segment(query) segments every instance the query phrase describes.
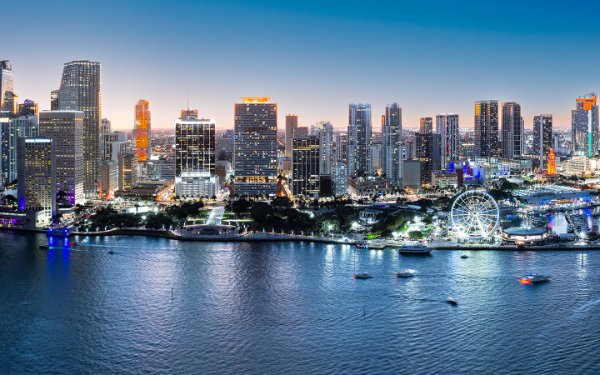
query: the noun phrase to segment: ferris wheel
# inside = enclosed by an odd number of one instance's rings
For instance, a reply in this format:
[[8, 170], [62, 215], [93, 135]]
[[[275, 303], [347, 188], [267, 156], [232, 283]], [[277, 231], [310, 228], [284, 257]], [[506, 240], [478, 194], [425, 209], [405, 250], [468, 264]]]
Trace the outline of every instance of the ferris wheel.
[[499, 223], [499, 209], [497, 203], [492, 196], [483, 191], [473, 190], [469, 190], [458, 195], [454, 201], [451, 210], [451, 219], [453, 228], [461, 238], [487, 238], [492, 235]]

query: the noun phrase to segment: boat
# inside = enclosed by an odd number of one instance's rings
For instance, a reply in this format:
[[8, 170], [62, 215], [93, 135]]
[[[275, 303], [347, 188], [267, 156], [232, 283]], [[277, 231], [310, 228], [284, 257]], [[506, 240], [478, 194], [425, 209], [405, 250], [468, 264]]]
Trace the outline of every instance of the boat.
[[458, 304], [458, 302], [453, 298], [449, 296], [450, 297], [447, 297], [446, 303], [447, 303], [453, 306], [457, 306]]
[[385, 249], [386, 245], [384, 242], [376, 241], [369, 241], [367, 245], [367, 248], [378, 250], [382, 250]]
[[43, 245], [39, 245], [39, 248], [43, 250], [49, 250], [50, 248], [50, 246], [46, 244], [41, 244]]
[[533, 285], [543, 283], [550, 281], [550, 277], [545, 275], [531, 274], [527, 274], [519, 279], [519, 282], [524, 285]]
[[368, 274], [369, 273], [357, 273], [359, 274], [354, 274], [352, 275], [354, 279], [368, 279], [373, 277]]
[[415, 275], [415, 271], [411, 269], [407, 269], [400, 272], [394, 272], [394, 275], [398, 278], [407, 278], [414, 277]]
[[430, 255], [432, 249], [428, 247], [420, 244], [416, 244], [418, 245], [406, 245], [399, 248], [398, 252], [399, 254], [420, 255]]
[[112, 255], [116, 253], [112, 250], [110, 250], [109, 249], [108, 254]]
[[463, 259], [467, 259], [470, 257], [467, 255], [461, 255], [461, 257], [459, 258]]
[[360, 241], [356, 243], [356, 247], [360, 248], [367, 249], [369, 248], [369, 244], [368, 241]]

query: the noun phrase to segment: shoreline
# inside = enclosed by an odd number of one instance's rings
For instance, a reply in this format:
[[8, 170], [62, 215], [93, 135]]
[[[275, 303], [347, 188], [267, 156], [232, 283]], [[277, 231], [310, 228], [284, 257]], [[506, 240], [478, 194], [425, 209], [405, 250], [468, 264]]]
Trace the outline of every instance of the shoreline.
[[[353, 241], [345, 242], [338, 240], [325, 237], [315, 237], [296, 235], [296, 236], [267, 233], [258, 233], [254, 232], [246, 235], [239, 235], [235, 237], [221, 238], [193, 238], [175, 235], [170, 231], [155, 231], [144, 229], [112, 229], [104, 232], [78, 232], [72, 233], [67, 237], [81, 237], [128, 236], [140, 236], [164, 238], [178, 241], [199, 242], [211, 242], [215, 243], [222, 242], [309, 242], [340, 245], [347, 245], [356, 246], [358, 241]], [[435, 245], [429, 246], [432, 250], [447, 251], [459, 250], [464, 251], [517, 251], [521, 252], [534, 251], [557, 251], [600, 250], [600, 243], [596, 244], [577, 245], [569, 244], [560, 243], [556, 244], [536, 245], [520, 247], [513, 245], [484, 245], [480, 244], [468, 245]], [[45, 234], [46, 230], [36, 229], [10, 228], [0, 227], [3, 232], [26, 233], [34, 233]], [[386, 251], [391, 250], [398, 250], [398, 248], [390, 246], [381, 249], [367, 248], [366, 250]]]

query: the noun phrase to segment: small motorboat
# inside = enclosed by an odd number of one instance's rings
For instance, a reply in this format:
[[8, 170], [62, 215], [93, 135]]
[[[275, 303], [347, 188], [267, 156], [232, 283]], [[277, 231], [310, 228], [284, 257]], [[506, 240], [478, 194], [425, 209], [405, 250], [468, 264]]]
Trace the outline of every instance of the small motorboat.
[[467, 255], [461, 255], [461, 257], [459, 258], [463, 259], [467, 259], [470, 257]]
[[359, 274], [354, 274], [352, 275], [354, 279], [363, 279], [361, 280], [372, 278], [368, 273], [357, 273]]
[[407, 269], [400, 272], [394, 272], [394, 275], [398, 278], [407, 278], [414, 277], [415, 275], [415, 271], [411, 269]]
[[550, 281], [550, 277], [545, 275], [531, 274], [527, 274], [519, 279], [519, 282], [524, 285], [533, 285], [548, 282]]
[[116, 253], [112, 250], [110, 250], [109, 249], [108, 254], [113, 255]]
[[453, 298], [449, 296], [446, 301], [446, 303], [447, 303], [453, 306], [457, 306], [458, 304], [458, 302]]
[[43, 250], [49, 250], [50, 248], [50, 246], [46, 244], [41, 244], [43, 245], [39, 245], [39, 248]]

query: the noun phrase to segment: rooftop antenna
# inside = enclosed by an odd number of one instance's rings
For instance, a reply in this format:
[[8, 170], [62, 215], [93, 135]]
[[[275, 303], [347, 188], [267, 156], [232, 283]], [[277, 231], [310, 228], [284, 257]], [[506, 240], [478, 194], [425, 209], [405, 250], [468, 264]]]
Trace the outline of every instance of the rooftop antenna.
[[189, 90], [187, 90], [186, 97], [186, 103], [187, 109], [189, 112]]

